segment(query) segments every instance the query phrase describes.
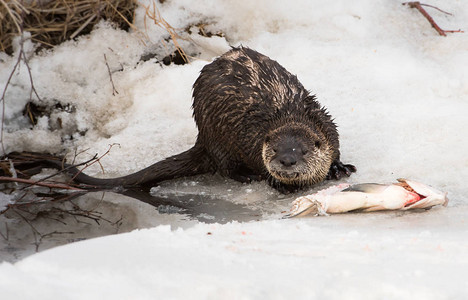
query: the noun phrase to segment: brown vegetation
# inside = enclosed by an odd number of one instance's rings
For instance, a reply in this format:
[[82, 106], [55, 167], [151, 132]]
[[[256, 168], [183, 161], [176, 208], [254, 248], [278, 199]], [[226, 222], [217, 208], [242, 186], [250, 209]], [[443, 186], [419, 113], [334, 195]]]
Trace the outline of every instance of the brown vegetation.
[[137, 5], [136, 0], [55, 0], [57, 1], [43, 0], [22, 1], [16, 0], [0, 0], [0, 50], [10, 54], [13, 52], [12, 42], [14, 38], [26, 31], [31, 33], [32, 40], [39, 45], [39, 48], [50, 48], [66, 40], [74, 38], [80, 34], [90, 33], [94, 25], [103, 19], [108, 20], [114, 23], [119, 27], [125, 30], [132, 26], [134, 11]]

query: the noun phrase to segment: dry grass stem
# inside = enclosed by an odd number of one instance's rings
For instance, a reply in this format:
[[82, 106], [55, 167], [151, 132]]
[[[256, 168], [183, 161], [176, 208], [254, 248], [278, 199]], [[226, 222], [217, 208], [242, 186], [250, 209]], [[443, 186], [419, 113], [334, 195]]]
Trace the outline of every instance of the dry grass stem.
[[26, 31], [31, 33], [33, 41], [39, 44], [40, 48], [47, 48], [61, 43], [66, 40], [75, 38], [78, 34], [89, 33], [94, 25], [103, 19], [113, 22], [119, 27], [125, 30], [130, 27], [137, 30], [132, 23], [134, 16], [134, 11], [137, 5], [136, 0], [68, 0], [46, 1], [28, 1], [28, 2], [17, 0], [0, 0], [0, 16], [4, 19], [0, 24], [0, 50], [10, 54], [12, 53], [12, 42], [13, 38]]
[[188, 57], [178, 42], [178, 40], [183, 38], [177, 33], [176, 29], [169, 24], [161, 15], [159, 11], [156, 7], [154, 0], [150, 5], [146, 6], [140, 3], [141, 6], [145, 8], [145, 15], [144, 19], [145, 29], [147, 29], [147, 19], [153, 20], [154, 24], [162, 28], [168, 32], [177, 50], [185, 62], [187, 63], [189, 62]]

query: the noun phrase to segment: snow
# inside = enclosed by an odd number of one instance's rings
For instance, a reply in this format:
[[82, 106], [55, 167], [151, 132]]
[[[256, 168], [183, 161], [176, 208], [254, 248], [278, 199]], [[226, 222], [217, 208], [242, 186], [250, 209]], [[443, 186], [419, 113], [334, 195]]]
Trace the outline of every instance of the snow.
[[[315, 299], [463, 299], [468, 296], [468, 226], [465, 219], [468, 212], [468, 160], [466, 155], [468, 119], [468, 37], [466, 33], [455, 33], [441, 38], [420, 14], [397, 1], [298, 1], [293, 4], [282, 1], [198, 1], [182, 0], [157, 3], [161, 14], [174, 28], [184, 29], [204, 22], [206, 30], [225, 33], [225, 37], [205, 38], [195, 32], [179, 41], [190, 55], [200, 57], [187, 66], [162, 66], [155, 61], [174, 51], [172, 45], [161, 43], [168, 35], [158, 26], [148, 26], [148, 41], [143, 44], [139, 33], [125, 33], [103, 22], [90, 34], [30, 58], [29, 63], [41, 103], [70, 105], [70, 109], [56, 112], [39, 120], [39, 125], [31, 129], [22, 111], [30, 96], [29, 74], [23, 64], [7, 90], [6, 97], [4, 144], [7, 151], [68, 151], [88, 149], [87, 155], [102, 154], [114, 143], [118, 143], [102, 161], [107, 173], [101, 175], [99, 167], [87, 169], [90, 175], [109, 176], [126, 174], [193, 146], [197, 131], [191, 116], [191, 87], [202, 67], [233, 45], [248, 46], [273, 58], [297, 76], [330, 111], [340, 128], [342, 161], [355, 164], [359, 170], [347, 182], [390, 182], [399, 177], [411, 178], [448, 192], [449, 206], [418, 213], [383, 213], [339, 215], [330, 217], [281, 220], [281, 212], [288, 208], [291, 198], [280, 195], [263, 183], [244, 185], [218, 178], [168, 182], [153, 190], [153, 195], [163, 197], [198, 194], [246, 206], [260, 212], [259, 221], [206, 224], [201, 222], [180, 227], [177, 223], [69, 244], [36, 254], [13, 264], [0, 263], [0, 288], [5, 299], [124, 299], [185, 298], [262, 299], [302, 298]], [[431, 1], [431, 4], [453, 13], [453, 17], [427, 7], [427, 9], [443, 29], [467, 29], [468, 7], [463, 1]], [[4, 86], [17, 58], [0, 54], [0, 86]], [[143, 10], [140, 6], [135, 24], [144, 29]], [[106, 59], [118, 94], [114, 96], [106, 65]], [[140, 62], [140, 56], [157, 52], [156, 58]], [[207, 210], [205, 221], [212, 215]]]
[[[0, 274], [3, 295], [38, 299], [190, 299], [194, 298], [253, 299], [373, 299], [383, 297], [387, 299], [462, 299], [468, 291], [468, 278], [463, 268], [468, 262], [468, 241], [459, 238], [467, 234], [466, 224], [459, 229], [461, 219], [453, 220], [453, 213], [443, 209], [408, 215], [385, 214], [349, 215], [342, 218], [317, 218], [297, 220], [271, 220], [247, 223], [211, 224], [198, 224], [188, 229], [171, 230], [170, 226], [163, 226], [81, 242], [36, 254], [13, 265], [3, 263]], [[461, 214], [466, 215], [466, 208]]]

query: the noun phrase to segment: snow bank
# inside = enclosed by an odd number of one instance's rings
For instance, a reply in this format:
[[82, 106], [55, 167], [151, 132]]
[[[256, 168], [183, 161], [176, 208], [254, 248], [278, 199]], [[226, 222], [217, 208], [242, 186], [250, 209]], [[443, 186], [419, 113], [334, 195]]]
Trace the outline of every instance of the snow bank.
[[285, 299], [374, 299], [382, 297], [386, 299], [462, 299], [468, 292], [467, 254], [468, 241], [459, 238], [467, 233], [468, 226], [463, 225], [462, 218], [468, 212], [466, 208], [456, 219], [446, 210], [435, 210], [422, 214], [373, 214], [299, 220], [273, 220], [249, 223], [211, 224], [199, 224], [187, 230], [171, 230], [169, 226], [161, 226], [151, 229], [91, 240], [53, 249], [30, 257], [14, 265], [6, 264], [1, 265], [0, 283], [4, 297], [14, 299], [184, 299]]

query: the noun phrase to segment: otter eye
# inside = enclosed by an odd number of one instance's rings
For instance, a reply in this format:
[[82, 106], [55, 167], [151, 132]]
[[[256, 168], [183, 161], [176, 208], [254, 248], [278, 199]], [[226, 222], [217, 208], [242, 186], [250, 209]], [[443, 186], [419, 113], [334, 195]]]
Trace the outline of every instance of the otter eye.
[[278, 151], [276, 150], [278, 149], [274, 148], [271, 150], [275, 153]]
[[315, 145], [316, 148], [320, 148], [321, 145], [320, 141], [316, 141], [314, 145]]
[[308, 151], [307, 149], [303, 149], [302, 152], [303, 155], [305, 155], [309, 152]]

